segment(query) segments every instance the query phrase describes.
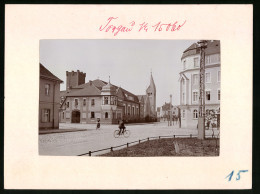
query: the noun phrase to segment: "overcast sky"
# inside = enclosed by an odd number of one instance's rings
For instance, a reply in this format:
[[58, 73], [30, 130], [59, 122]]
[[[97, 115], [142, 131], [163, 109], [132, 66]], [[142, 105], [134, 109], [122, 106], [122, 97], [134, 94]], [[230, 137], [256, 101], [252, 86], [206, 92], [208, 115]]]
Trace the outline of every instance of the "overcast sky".
[[165, 102], [169, 102], [170, 94], [173, 94], [173, 105], [179, 105], [179, 73], [181, 70], [181, 58], [183, 51], [198, 40], [111, 40], [40, 40], [40, 63], [48, 69], [55, 75], [65, 82], [61, 86], [61, 90], [65, 90], [66, 86], [66, 71], [79, 70], [86, 73], [86, 82], [99, 78], [100, 79], [106, 81], [110, 78], [112, 84], [119, 86], [137, 95], [145, 94], [146, 88], [149, 86], [151, 71], [153, 76], [157, 91], [157, 107], [162, 106]]

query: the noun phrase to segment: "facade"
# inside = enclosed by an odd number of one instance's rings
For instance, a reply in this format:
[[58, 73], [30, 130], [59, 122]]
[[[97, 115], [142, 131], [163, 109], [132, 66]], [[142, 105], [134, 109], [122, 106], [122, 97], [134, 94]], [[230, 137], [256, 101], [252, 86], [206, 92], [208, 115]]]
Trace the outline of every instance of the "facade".
[[[200, 50], [195, 42], [188, 48], [184, 51], [181, 60], [182, 69], [179, 80], [180, 84], [180, 102], [181, 118], [182, 128], [192, 128], [196, 129], [198, 123], [199, 97], [200, 93], [199, 82], [200, 55]], [[220, 48], [220, 41], [216, 40], [207, 41], [207, 47], [205, 50], [205, 104], [206, 114], [212, 111], [219, 112], [220, 108], [220, 95], [221, 91], [220, 87], [221, 79], [221, 75]]]
[[[99, 118], [101, 123], [112, 124], [116, 124], [119, 120], [123, 119], [127, 122], [138, 122], [144, 120], [146, 115], [151, 114], [151, 108], [147, 100], [147, 95], [141, 95], [137, 96], [126, 90], [122, 88], [112, 84], [98, 79], [87, 82], [82, 84], [82, 80], [85, 79], [86, 74], [78, 71], [76, 72], [66, 72], [67, 76], [67, 82], [73, 81], [73, 83], [67, 83], [67, 91], [61, 91], [61, 103], [60, 122], [69, 123], [96, 123]], [[82, 79], [74, 78], [72, 76], [78, 77], [82, 77]]]
[[62, 83], [62, 81], [54, 75], [47, 69], [41, 64], [40, 65], [40, 76], [39, 89], [40, 87], [39, 94], [39, 128], [42, 129], [50, 129], [59, 128], [59, 118], [60, 96], [60, 83]]

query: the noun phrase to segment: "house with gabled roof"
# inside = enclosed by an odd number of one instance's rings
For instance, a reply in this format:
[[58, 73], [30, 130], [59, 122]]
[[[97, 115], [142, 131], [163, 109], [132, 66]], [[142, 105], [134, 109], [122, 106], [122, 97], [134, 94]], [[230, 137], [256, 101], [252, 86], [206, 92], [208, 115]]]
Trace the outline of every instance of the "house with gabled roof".
[[140, 95], [138, 96], [122, 88], [110, 83], [99, 79], [94, 80], [90, 80], [89, 82], [82, 81], [82, 78], [85, 79], [85, 73], [78, 71], [74, 72], [66, 72], [67, 76], [67, 82], [73, 81], [73, 83], [67, 83], [67, 87], [66, 91], [61, 91], [61, 106], [60, 121], [66, 123], [96, 123], [98, 119], [102, 123], [111, 124], [118, 123], [119, 120], [123, 119], [127, 122], [137, 122], [144, 121], [145, 116], [147, 115], [145, 111], [149, 109], [149, 116], [150, 114], [151, 107], [146, 107], [150, 105], [149, 104], [148, 95]]
[[59, 118], [60, 98], [60, 85], [63, 81], [61, 80], [53, 74], [46, 68], [41, 64], [40, 65], [40, 70], [39, 91], [39, 129], [50, 129], [59, 128]]

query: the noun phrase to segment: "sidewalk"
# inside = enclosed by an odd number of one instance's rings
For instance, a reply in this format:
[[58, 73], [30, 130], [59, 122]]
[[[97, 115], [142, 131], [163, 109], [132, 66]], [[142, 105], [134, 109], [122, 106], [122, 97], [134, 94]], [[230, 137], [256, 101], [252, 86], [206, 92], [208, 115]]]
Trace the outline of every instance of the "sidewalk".
[[90, 129], [79, 129], [73, 128], [75, 129], [43, 129], [39, 130], [39, 135], [47, 134], [58, 133], [74, 132], [83, 131], [90, 131]]

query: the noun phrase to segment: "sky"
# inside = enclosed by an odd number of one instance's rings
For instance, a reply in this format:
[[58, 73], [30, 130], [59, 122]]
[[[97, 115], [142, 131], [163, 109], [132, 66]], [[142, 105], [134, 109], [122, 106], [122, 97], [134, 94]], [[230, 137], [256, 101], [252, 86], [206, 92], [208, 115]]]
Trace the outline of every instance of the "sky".
[[64, 82], [61, 85], [61, 90], [65, 90], [66, 86], [66, 71], [80, 71], [86, 73], [86, 83], [90, 80], [100, 79], [108, 82], [110, 75], [110, 83], [121, 87], [136, 95], [144, 95], [148, 86], [149, 86], [151, 73], [152, 73], [156, 88], [156, 106], [159, 107], [165, 103], [170, 101], [170, 94], [172, 94], [172, 101], [173, 105], [178, 105], [180, 100], [179, 90], [179, 73], [181, 70], [181, 57], [184, 50], [198, 40], [123, 40], [119, 39], [93, 40], [79, 40], [75, 39], [61, 40], [40, 40], [40, 63]]

